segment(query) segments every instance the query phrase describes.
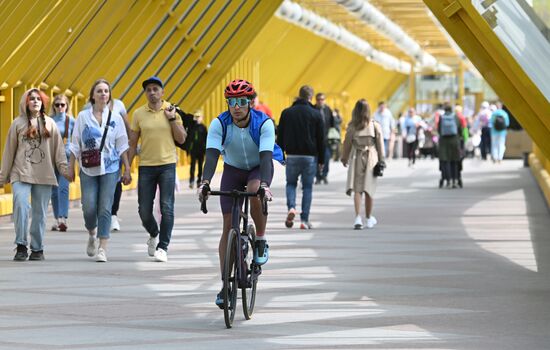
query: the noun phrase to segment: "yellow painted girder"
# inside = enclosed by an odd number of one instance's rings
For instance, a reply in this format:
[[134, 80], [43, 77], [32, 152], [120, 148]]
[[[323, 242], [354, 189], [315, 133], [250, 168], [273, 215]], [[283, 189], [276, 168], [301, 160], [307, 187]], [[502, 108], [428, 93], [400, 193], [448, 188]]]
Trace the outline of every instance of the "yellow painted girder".
[[139, 52], [140, 47], [158, 22], [160, 18], [165, 15], [169, 8], [168, 4], [160, 2], [144, 1], [137, 1], [130, 7], [125, 10], [120, 15], [121, 20], [115, 29], [97, 50], [95, 54], [82, 60], [80, 69], [81, 73], [73, 80], [72, 87], [80, 86], [85, 87], [97, 79], [101, 77], [107, 78], [112, 84], [114, 95], [120, 98], [126, 86], [119, 83], [118, 77], [124, 75], [125, 68], [129, 65], [133, 55]]
[[[194, 90], [198, 80], [212, 73], [221, 73], [220, 67], [225, 70], [216, 56], [222, 50], [232, 51], [233, 47], [239, 39], [232, 39], [231, 35], [238, 27], [238, 23], [246, 19], [246, 15], [255, 5], [252, 1], [247, 6], [238, 2], [217, 2], [212, 5], [205, 14], [205, 20], [202, 21], [202, 25], [195, 30], [190, 37], [188, 47], [174, 58], [171, 69], [167, 69], [171, 82], [171, 91], [168, 98], [189, 108], [196, 108], [191, 100], [187, 100], [190, 91]], [[217, 20], [218, 26], [210, 26], [215, 18]], [[193, 91], [193, 95], [198, 92]]]
[[522, 69], [474, 7], [469, 0], [442, 1], [438, 0], [423, 0], [427, 5], [498, 95], [526, 130], [547, 158], [550, 158], [550, 143], [548, 139], [550, 132], [550, 119], [548, 115], [550, 104], [544, 96]]
[[78, 38], [78, 28], [83, 27], [90, 15], [89, 12], [96, 8], [90, 5], [89, 1], [83, 0], [76, 0], [74, 1], [67, 1], [57, 2], [53, 8], [53, 13], [49, 14], [47, 18], [47, 22], [38, 29], [37, 33], [33, 35], [32, 40], [35, 44], [23, 58], [22, 62], [22, 66], [27, 68], [29, 74], [20, 76], [21, 79], [30, 82], [34, 85], [45, 83], [51, 86], [61, 84], [59, 80], [51, 74], [57, 65], [62, 65], [64, 73], [68, 65], [63, 59], [68, 51], [72, 49], [73, 42]]
[[[194, 69], [189, 79], [190, 84], [187, 88], [182, 85], [176, 92], [181, 105], [191, 110], [198, 108], [206, 99], [209, 94], [212, 93], [214, 87], [223, 77], [227, 71], [224, 67], [237, 61], [242, 55], [245, 50], [273, 15], [283, 0], [275, 0], [273, 1], [242, 1], [242, 5], [239, 11], [233, 15], [233, 19], [225, 27], [216, 38], [214, 45], [219, 47], [212, 49], [213, 57], [207, 62], [203, 62]], [[210, 63], [211, 69], [207, 68]]]
[[[135, 108], [145, 100], [138, 101], [142, 93], [141, 81], [152, 75], [159, 75], [167, 84], [167, 75], [158, 73], [158, 69], [172, 56], [177, 41], [183, 40], [188, 27], [192, 25], [194, 20], [201, 21], [199, 16], [201, 8], [194, 3], [182, 2], [170, 12], [167, 6], [156, 3], [154, 8], [148, 9], [157, 11], [158, 15], [147, 17], [151, 22], [146, 30], [142, 33], [140, 42], [132, 46], [131, 54], [127, 58], [125, 65], [121, 68], [126, 71], [117, 81], [117, 88], [122, 92], [122, 96], [130, 108]], [[189, 44], [185, 41], [178, 54], [182, 54]], [[139, 27], [139, 21], [133, 25]], [[173, 88], [168, 84], [169, 90]]]
[[53, 70], [48, 78], [48, 82], [54, 82], [63, 88], [68, 88], [76, 92], [80, 92], [87, 97], [92, 82], [99, 78], [105, 78], [110, 81], [112, 77], [102, 74], [85, 81], [81, 78], [86, 76], [85, 72], [90, 69], [95, 69], [98, 65], [105, 68], [111, 64], [111, 56], [124, 53], [123, 47], [119, 50], [106, 53], [102, 51], [102, 48], [118, 26], [119, 22], [127, 13], [129, 5], [129, 1], [99, 2], [90, 2], [87, 8], [83, 3], [82, 8], [83, 14], [82, 19], [74, 29], [70, 49], [63, 55], [62, 60]]
[[259, 90], [260, 98], [273, 110], [275, 119], [279, 118], [281, 111], [289, 106], [298, 92], [299, 87], [304, 84], [310, 84], [316, 91], [322, 91], [326, 94], [329, 105], [340, 109], [342, 115], [348, 121], [355, 101], [360, 98], [365, 98], [374, 106], [379, 99], [388, 99], [406, 77], [406, 75], [387, 70], [368, 61], [363, 57], [304, 29], [277, 18], [273, 17], [247, 49], [243, 56], [252, 62], [257, 61], [259, 68], [259, 80], [253, 82]]
[[37, 56], [41, 50], [42, 43], [36, 40], [37, 37], [43, 38], [50, 19], [55, 13], [56, 2], [52, 1], [45, 1], [41, 2], [30, 2], [31, 6], [26, 6], [24, 2], [15, 7], [13, 12], [5, 20], [4, 26], [1, 27], [2, 33], [7, 33], [0, 48], [0, 76], [3, 82], [13, 85], [19, 80], [25, 80], [24, 76], [29, 74], [29, 69], [28, 62], [22, 58], [29, 58], [29, 52], [33, 52], [33, 56]]

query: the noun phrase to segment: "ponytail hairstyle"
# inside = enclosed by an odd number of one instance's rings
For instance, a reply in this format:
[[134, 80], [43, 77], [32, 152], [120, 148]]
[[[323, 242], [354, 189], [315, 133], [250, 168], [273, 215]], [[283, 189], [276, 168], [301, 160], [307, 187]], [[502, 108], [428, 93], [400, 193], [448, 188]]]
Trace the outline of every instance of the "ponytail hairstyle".
[[357, 130], [362, 130], [369, 121], [370, 123], [371, 115], [370, 107], [368, 103], [365, 99], [359, 99], [356, 103], [354, 108], [352, 112], [352, 119], [349, 125], [353, 126]]
[[[49, 100], [46, 94], [37, 88], [33, 88], [26, 92], [24, 96], [25, 110], [25, 114], [27, 118], [27, 130], [25, 134], [26, 138], [36, 138], [42, 136], [45, 138], [49, 138], [51, 136], [48, 130], [47, 130], [45, 117], [46, 113], [46, 106]], [[37, 120], [38, 128], [32, 125], [31, 120], [32, 118], [31, 113], [29, 108], [30, 98], [33, 93], [38, 95], [42, 103], [39, 113], [39, 120]], [[43, 130], [42, 135], [39, 134], [39, 130]], [[40, 128], [40, 122], [42, 122], [43, 128]]]

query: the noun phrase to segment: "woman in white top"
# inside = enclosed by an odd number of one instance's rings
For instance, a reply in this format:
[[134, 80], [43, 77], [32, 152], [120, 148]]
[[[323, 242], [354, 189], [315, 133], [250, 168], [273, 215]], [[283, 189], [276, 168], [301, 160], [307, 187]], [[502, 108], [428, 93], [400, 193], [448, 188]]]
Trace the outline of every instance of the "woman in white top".
[[[110, 110], [111, 92], [110, 84], [105, 79], [99, 79], [93, 85], [90, 92], [90, 101], [92, 108], [81, 111], [78, 115], [75, 126], [70, 147], [71, 155], [69, 165], [70, 176], [74, 179], [74, 163], [77, 158], [80, 166], [81, 199], [85, 225], [89, 233], [87, 248], [87, 254], [91, 257], [95, 256], [95, 260], [99, 262], [107, 261], [106, 252], [107, 242], [110, 236], [111, 212], [115, 188], [119, 175], [121, 160], [124, 165], [123, 183], [128, 185], [131, 181], [130, 168], [127, 156], [128, 144], [128, 138], [124, 124], [124, 121], [119, 112]], [[90, 160], [99, 158], [98, 165]], [[97, 157], [87, 157], [91, 153], [95, 153]], [[96, 235], [99, 240], [99, 248], [97, 244]]]

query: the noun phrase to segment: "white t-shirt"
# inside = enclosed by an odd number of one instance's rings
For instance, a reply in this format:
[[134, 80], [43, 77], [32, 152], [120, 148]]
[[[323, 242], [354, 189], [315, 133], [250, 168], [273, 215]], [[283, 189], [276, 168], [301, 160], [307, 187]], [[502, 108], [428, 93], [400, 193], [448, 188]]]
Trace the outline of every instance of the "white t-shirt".
[[384, 108], [382, 112], [376, 111], [374, 115], [374, 119], [381, 124], [382, 134], [384, 139], [390, 139], [392, 132], [392, 131], [395, 127], [395, 121], [391, 112], [388, 108]]

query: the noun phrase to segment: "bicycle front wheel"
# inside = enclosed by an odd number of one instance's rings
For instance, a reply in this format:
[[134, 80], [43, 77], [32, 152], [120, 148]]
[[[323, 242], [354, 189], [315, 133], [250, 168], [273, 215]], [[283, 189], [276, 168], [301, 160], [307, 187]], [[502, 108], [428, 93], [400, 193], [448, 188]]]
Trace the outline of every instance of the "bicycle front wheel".
[[254, 309], [256, 293], [257, 280], [257, 276], [255, 273], [255, 266], [253, 261], [254, 247], [256, 237], [255, 233], [255, 229], [253, 225], [248, 225], [247, 231], [247, 235], [248, 253], [246, 257], [246, 264], [247, 284], [246, 288], [242, 288], [242, 303], [243, 311], [245, 319], [249, 320], [252, 316]]
[[236, 309], [237, 297], [237, 275], [236, 252], [237, 246], [236, 241], [237, 237], [237, 233], [233, 228], [229, 232], [224, 264], [223, 284], [224, 304], [224, 319], [227, 328], [231, 328], [234, 318]]

